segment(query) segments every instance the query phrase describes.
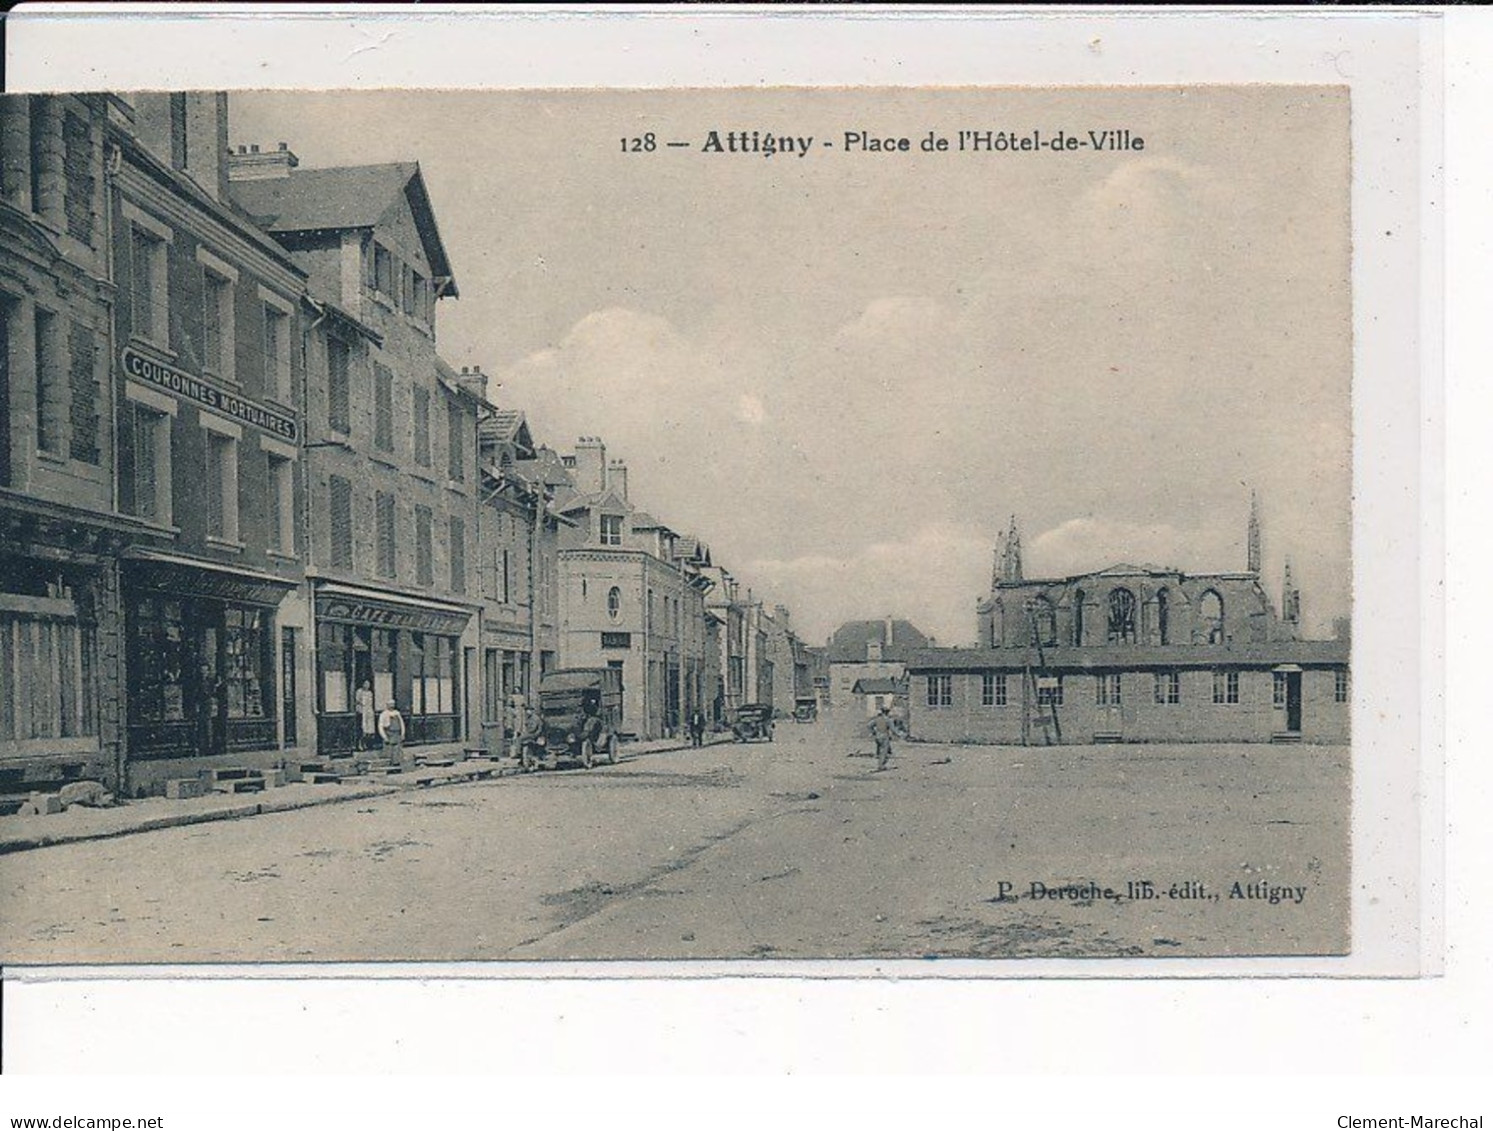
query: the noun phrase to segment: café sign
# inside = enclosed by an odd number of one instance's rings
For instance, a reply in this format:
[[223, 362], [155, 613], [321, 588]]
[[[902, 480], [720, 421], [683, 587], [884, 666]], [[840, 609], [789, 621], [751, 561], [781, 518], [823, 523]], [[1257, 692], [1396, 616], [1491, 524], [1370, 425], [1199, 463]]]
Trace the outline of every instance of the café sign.
[[299, 428], [295, 418], [281, 411], [247, 399], [220, 386], [149, 357], [129, 346], [122, 351], [121, 360], [124, 371], [129, 378], [164, 391], [180, 399], [187, 400], [220, 414], [262, 430], [291, 444], [299, 442]]

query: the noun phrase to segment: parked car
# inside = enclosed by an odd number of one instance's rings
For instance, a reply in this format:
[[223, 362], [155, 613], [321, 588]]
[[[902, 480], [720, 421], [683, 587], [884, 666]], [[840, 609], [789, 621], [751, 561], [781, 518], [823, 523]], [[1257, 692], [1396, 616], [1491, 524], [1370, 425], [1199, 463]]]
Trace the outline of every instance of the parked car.
[[796, 700], [793, 716], [795, 723], [813, 723], [817, 718], [818, 710], [817, 699], [813, 697], [801, 697]]
[[773, 738], [774, 722], [773, 723], [774, 710], [770, 704], [746, 704], [736, 709], [732, 720], [731, 727], [738, 741], [746, 742], [761, 739], [771, 742]]
[[618, 761], [619, 731], [622, 701], [620, 672], [610, 668], [556, 670], [542, 678], [539, 688], [539, 713], [535, 724], [523, 737], [520, 747], [521, 766], [528, 770], [565, 761], [577, 761], [588, 770], [600, 760], [613, 765]]

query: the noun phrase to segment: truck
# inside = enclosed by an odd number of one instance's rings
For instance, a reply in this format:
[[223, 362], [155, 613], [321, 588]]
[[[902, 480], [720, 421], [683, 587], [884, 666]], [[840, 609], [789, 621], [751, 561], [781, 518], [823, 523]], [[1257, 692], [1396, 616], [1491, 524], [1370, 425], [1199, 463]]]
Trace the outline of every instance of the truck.
[[564, 761], [577, 762], [589, 769], [599, 761], [611, 764], [617, 763], [622, 704], [621, 673], [614, 668], [574, 668], [551, 672], [541, 679], [538, 691], [538, 714], [521, 738], [520, 747], [521, 766], [527, 771]]

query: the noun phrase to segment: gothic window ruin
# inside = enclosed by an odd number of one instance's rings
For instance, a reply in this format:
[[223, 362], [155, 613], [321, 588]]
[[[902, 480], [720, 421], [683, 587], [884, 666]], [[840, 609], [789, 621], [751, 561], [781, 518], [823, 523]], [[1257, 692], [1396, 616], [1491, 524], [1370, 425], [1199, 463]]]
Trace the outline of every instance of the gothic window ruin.
[[1225, 642], [1224, 606], [1221, 596], [1214, 590], [1210, 589], [1203, 594], [1198, 603], [1198, 632], [1204, 642], [1210, 644], [1220, 644]]
[[1108, 620], [1107, 639], [1110, 644], [1120, 643], [1131, 644], [1136, 643], [1136, 600], [1133, 593], [1124, 588], [1118, 588], [1110, 592], [1108, 600]]
[[1164, 645], [1169, 644], [1169, 592], [1163, 587], [1156, 593], [1156, 621], [1157, 643]]
[[1033, 602], [1032, 609], [1033, 625], [1036, 636], [1036, 642], [1044, 646], [1055, 646], [1057, 642], [1057, 621], [1055, 607], [1047, 597], [1039, 597]]

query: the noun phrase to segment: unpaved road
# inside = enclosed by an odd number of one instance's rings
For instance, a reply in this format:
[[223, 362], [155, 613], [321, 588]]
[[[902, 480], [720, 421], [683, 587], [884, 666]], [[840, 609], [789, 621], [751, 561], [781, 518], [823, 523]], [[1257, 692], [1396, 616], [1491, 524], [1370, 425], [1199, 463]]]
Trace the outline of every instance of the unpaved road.
[[[1169, 956], [1344, 953], [1348, 945], [1348, 751], [1346, 747], [1152, 746], [1029, 749], [900, 745], [892, 771], [873, 775], [858, 717], [833, 714], [812, 725], [779, 724], [776, 742], [641, 756], [592, 771], [552, 772], [0, 856], [0, 958], [9, 963], [718, 958]], [[1057, 899], [1032, 897], [1031, 883], [1109, 887], [1117, 898], [1080, 889]]]

